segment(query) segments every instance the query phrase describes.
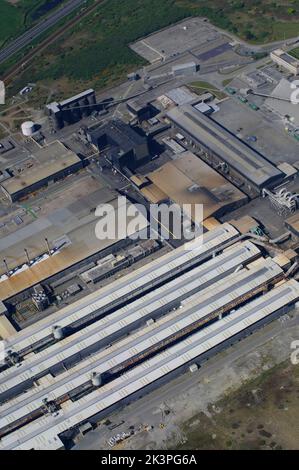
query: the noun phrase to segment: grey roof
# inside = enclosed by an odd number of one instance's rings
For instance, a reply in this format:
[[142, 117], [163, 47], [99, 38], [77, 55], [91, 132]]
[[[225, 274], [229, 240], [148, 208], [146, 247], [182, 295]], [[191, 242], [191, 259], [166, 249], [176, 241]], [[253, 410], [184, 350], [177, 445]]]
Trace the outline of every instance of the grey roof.
[[273, 165], [262, 156], [248, 146], [233, 135], [212, 119], [199, 112], [190, 105], [173, 108], [167, 113], [167, 117], [190, 135], [197, 141], [203, 144], [234, 169], [257, 187], [265, 186], [282, 178], [283, 174]]
[[297, 300], [299, 293], [298, 282], [291, 280], [240, 308], [229, 316], [212, 324], [169, 348], [117, 378], [108, 384], [95, 390], [77, 401], [70, 403], [67, 409], [54, 418], [50, 415], [45, 416], [3, 438], [0, 444], [1, 449], [42, 449], [54, 447], [58, 448], [63, 446], [58, 436], [70, 427], [75, 426], [83, 421], [125, 398], [160, 378], [209, 351], [218, 345], [224, 343], [237, 334], [256, 324], [282, 308]]
[[50, 110], [54, 113], [56, 113], [60, 111], [62, 107], [77, 101], [81, 99], [89, 96], [95, 93], [93, 89], [89, 89], [87, 90], [67, 99], [64, 100], [60, 102], [59, 103], [55, 101], [46, 105], [46, 108]]
[[115, 119], [94, 130], [90, 130], [89, 134], [93, 143], [95, 143], [101, 138], [105, 135], [110, 144], [113, 143], [120, 147], [124, 152], [129, 151], [136, 146], [144, 144], [146, 139], [140, 135], [130, 126], [126, 124], [119, 120]]
[[172, 67], [172, 69], [176, 71], [177, 70], [182, 70], [186, 68], [195, 68], [197, 66], [195, 62], [189, 62], [187, 63], [177, 64]]
[[288, 63], [292, 65], [298, 65], [298, 60], [294, 57], [286, 53], [283, 54], [279, 57]]

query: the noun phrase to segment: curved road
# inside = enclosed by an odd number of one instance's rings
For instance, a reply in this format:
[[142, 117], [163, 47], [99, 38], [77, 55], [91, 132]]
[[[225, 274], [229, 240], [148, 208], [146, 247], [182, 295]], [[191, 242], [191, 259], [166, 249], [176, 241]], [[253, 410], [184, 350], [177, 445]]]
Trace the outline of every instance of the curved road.
[[2, 63], [24, 47], [31, 43], [32, 41], [54, 25], [72, 12], [82, 4], [86, 3], [86, 0], [69, 0], [66, 4], [54, 12], [45, 19], [24, 33], [12, 42], [6, 47], [0, 50], [0, 64]]

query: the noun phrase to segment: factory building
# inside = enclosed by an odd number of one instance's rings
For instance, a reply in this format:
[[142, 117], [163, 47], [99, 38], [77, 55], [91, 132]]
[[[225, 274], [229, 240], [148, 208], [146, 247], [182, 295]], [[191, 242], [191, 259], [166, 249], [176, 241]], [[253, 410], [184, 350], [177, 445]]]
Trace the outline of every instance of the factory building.
[[74, 123], [78, 121], [83, 117], [89, 115], [95, 108], [96, 101], [95, 92], [92, 88], [82, 92], [82, 93], [60, 102], [53, 102], [46, 105], [46, 113], [49, 117], [51, 123], [54, 129], [60, 129], [67, 125]]
[[7, 198], [12, 202], [17, 201], [31, 193], [43, 187], [46, 187], [50, 182], [54, 182], [65, 177], [70, 174], [75, 172], [82, 168], [83, 164], [82, 160], [73, 152], [65, 147], [61, 142], [56, 141], [36, 152], [34, 156], [36, 160], [36, 163], [33, 168], [24, 170], [21, 174], [17, 174], [1, 183], [0, 185]]
[[235, 228], [228, 224], [223, 224], [193, 241], [168, 253], [154, 261], [111, 283], [106, 287], [102, 288], [71, 305], [61, 309], [47, 318], [18, 333], [18, 335], [9, 339], [8, 348], [12, 349], [23, 357], [37, 350], [41, 344], [46, 345], [49, 338], [49, 345], [52, 341], [52, 334], [53, 326], [58, 325], [67, 332], [72, 332], [76, 330], [75, 326], [78, 322], [82, 326], [91, 321], [91, 316], [95, 320], [110, 312], [116, 307], [120, 308], [124, 305], [171, 279], [178, 273], [183, 273], [209, 259], [224, 245], [232, 243], [238, 237], [239, 233]]
[[115, 119], [100, 127], [93, 130], [88, 130], [87, 135], [88, 141], [97, 147], [100, 152], [105, 151], [106, 156], [115, 167], [120, 168], [126, 167], [130, 169], [134, 169], [150, 160], [147, 138], [141, 135], [129, 125], [121, 121]]
[[119, 407], [167, 382], [186, 370], [194, 370], [208, 358], [246, 336], [258, 328], [289, 311], [299, 299], [299, 284], [294, 280], [287, 280], [281, 263], [270, 258], [264, 258], [259, 248], [249, 240], [241, 240], [236, 229], [227, 223], [219, 226], [195, 240], [134, 271], [19, 332], [7, 340], [6, 364], [0, 372], [0, 449], [60, 449], [83, 424], [90, 427]]
[[283, 50], [282, 49], [278, 49], [270, 53], [270, 58], [271, 56], [272, 61], [295, 76], [298, 75], [299, 71], [299, 60], [295, 58]]
[[[179, 374], [203, 362], [232, 344], [247, 336], [256, 329], [283, 314], [298, 300], [299, 292], [298, 282], [291, 280], [243, 306], [227, 317], [216, 322], [164, 350], [122, 375], [116, 378], [107, 384], [101, 385], [98, 380], [96, 386], [90, 387], [90, 393], [73, 401], [69, 399], [75, 383], [67, 378], [60, 385], [60, 389], [53, 392], [53, 398], [54, 410], [45, 416], [41, 411], [40, 396], [29, 398], [31, 406], [20, 403], [19, 408], [13, 407], [3, 410], [3, 418], [0, 427], [4, 436], [1, 440], [0, 448], [4, 450], [47, 449], [60, 449], [64, 447], [63, 433], [69, 429], [78, 427], [82, 423], [95, 423], [120, 406], [126, 404], [163, 384], [168, 383]], [[68, 406], [64, 406], [64, 413], [58, 413], [54, 404], [63, 398], [68, 400]], [[76, 384], [88, 380], [91, 385], [91, 376], [86, 363], [84, 372]], [[135, 352], [140, 354], [143, 343], [136, 338]], [[157, 325], [153, 325], [143, 329], [149, 337]], [[126, 355], [130, 347], [123, 342], [122, 346]], [[37, 419], [30, 421], [34, 409]], [[117, 352], [114, 352], [114, 357], [112, 361], [117, 360]], [[19, 422], [23, 424], [22, 429], [17, 429]], [[100, 378], [101, 374], [96, 375]]]
[[[201, 326], [248, 299], [282, 276], [282, 270], [271, 260], [264, 260], [248, 270], [244, 269], [241, 273], [234, 273], [240, 262], [247, 264], [260, 256], [260, 252], [248, 241], [245, 245], [239, 246], [211, 261], [173, 280], [116, 311], [73, 334], [70, 338], [64, 338], [64, 329], [58, 324], [61, 333], [60, 340], [44, 349], [35, 353], [32, 357], [28, 357], [23, 361], [18, 361], [18, 376], [16, 376], [14, 359], [17, 355], [12, 353], [9, 358], [12, 366], [0, 373], [0, 402], [18, 395], [25, 389], [34, 388], [34, 381], [48, 374], [57, 376], [67, 370], [71, 371], [78, 357], [82, 360], [106, 347], [142, 326], [149, 320], [155, 320], [181, 306], [183, 310], [175, 315], [169, 323], [166, 332], [166, 338], [173, 335], [170, 326], [176, 327], [176, 340], [181, 322], [182, 327], [189, 327], [191, 331]], [[213, 284], [214, 290], [208, 287]], [[222, 302], [218, 303], [219, 298]]]
[[[299, 299], [299, 284], [294, 280], [281, 282], [284, 276], [283, 270], [272, 259], [264, 259], [259, 249], [249, 241], [234, 244], [227, 250], [227, 239], [217, 240], [219, 252], [215, 251], [213, 256], [183, 274], [179, 270], [175, 278], [159, 286], [158, 290], [138, 297], [135, 301], [73, 334], [71, 338], [63, 338], [64, 328], [59, 328], [62, 318], [51, 318], [51, 328], [56, 325], [56, 332], [63, 334], [53, 345], [53, 335], [48, 344], [44, 341], [49, 338], [49, 319], [45, 319], [32, 326], [34, 331], [20, 331], [9, 345], [14, 351], [23, 351], [26, 341], [31, 345], [43, 334], [42, 349], [28, 355], [23, 362], [13, 365], [0, 373], [0, 388], [1, 400], [8, 400], [0, 406], [0, 449], [61, 449], [66, 441], [65, 432], [74, 431], [85, 423], [92, 425], [119, 407], [167, 382], [186, 370], [194, 369], [211, 356], [245, 337], [258, 328], [287, 312]], [[198, 255], [200, 250], [178, 250], [177, 256], [172, 252], [165, 255], [165, 259], [153, 261], [148, 277], [154, 280], [154, 267], [168, 271], [179, 258]], [[85, 303], [93, 313], [97, 305], [82, 299], [76, 315], [81, 315]], [[64, 309], [67, 322], [75, 320], [72, 304]], [[220, 230], [225, 227], [221, 226], [205, 235], [208, 245]], [[232, 236], [234, 229], [226, 223], [226, 234]], [[108, 286], [89, 296], [94, 296], [109, 290]], [[22, 389], [29, 390], [26, 394], [18, 396]], [[136, 273], [131, 273], [125, 277], [134, 279]], [[120, 289], [129, 285], [127, 280]], [[139, 270], [150, 269], [146, 265]], [[201, 248], [205, 253], [205, 242]], [[86, 348], [91, 355], [86, 356]], [[155, 322], [146, 319], [156, 318]]]
[[[57, 219], [41, 217], [19, 230], [17, 243], [13, 233], [1, 239], [1, 251], [4, 259], [8, 259], [11, 271], [7, 273], [7, 267], [2, 263], [0, 267], [0, 300], [10, 303], [14, 301], [15, 296], [21, 297], [35, 286], [39, 284], [59, 282], [65, 276], [78, 269], [82, 272], [95, 265], [95, 260], [110, 253], [126, 247], [130, 242], [130, 236], [136, 233], [136, 226], [131, 223], [133, 216], [128, 216], [126, 230], [127, 238], [119, 239], [116, 235], [118, 231], [118, 211], [126, 204], [128, 208], [133, 206], [125, 198], [120, 205], [115, 192], [104, 192], [99, 190], [84, 198], [79, 202], [88, 206], [78, 214], [64, 209], [61, 219], [59, 210]], [[97, 220], [90, 208], [96, 207], [100, 203], [110, 203], [115, 209], [115, 237], [111, 237], [101, 240], [97, 238], [95, 231]], [[142, 232], [147, 230], [148, 224], [147, 218], [143, 217], [142, 222], [138, 229]], [[24, 247], [28, 248], [31, 264], [29, 268], [27, 257], [24, 252]], [[45, 239], [49, 242], [52, 253], [50, 257]], [[132, 214], [137, 214], [135, 209]]]
[[173, 66], [172, 68], [172, 72], [175, 77], [190, 75], [192, 75], [198, 71], [199, 67], [195, 62], [190, 62], [188, 63], [178, 64]]
[[175, 160], [168, 162], [153, 172], [147, 175], [148, 179], [164, 194], [171, 200], [182, 207], [185, 204], [190, 204], [191, 214], [187, 214], [194, 220], [194, 209], [197, 204], [203, 204], [203, 216], [204, 220], [210, 216], [220, 217], [226, 213], [243, 205], [248, 201], [248, 197], [237, 188], [198, 157], [189, 151], [184, 151], [177, 156]]
[[138, 100], [131, 100], [127, 102], [127, 108], [131, 114], [141, 122], [144, 120], [148, 120], [149, 119], [154, 115], [156, 111], [154, 109], [150, 104], [146, 103], [139, 102]]
[[244, 191], [251, 196], [257, 196], [261, 191], [263, 187], [271, 187], [283, 180], [284, 174], [265, 158], [236, 137], [214, 120], [198, 111], [191, 104], [174, 108], [167, 112], [167, 118], [172, 122], [174, 126], [178, 127], [181, 131], [193, 145], [204, 152], [203, 156], [209, 164], [229, 178]]

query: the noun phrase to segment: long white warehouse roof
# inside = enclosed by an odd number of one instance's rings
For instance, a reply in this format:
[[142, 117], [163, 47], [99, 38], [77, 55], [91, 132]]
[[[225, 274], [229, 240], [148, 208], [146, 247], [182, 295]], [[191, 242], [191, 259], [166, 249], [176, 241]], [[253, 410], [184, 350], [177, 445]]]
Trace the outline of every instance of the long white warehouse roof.
[[[213, 304], [208, 305], [210, 301], [202, 302], [205, 297], [205, 290], [201, 296], [193, 295], [190, 300], [183, 302], [183, 309], [167, 316], [156, 322], [152, 328], [141, 330], [145, 333], [136, 335], [130, 335], [128, 339], [116, 343], [116, 347], [109, 348], [99, 354], [99, 359], [95, 358], [92, 362], [83, 361], [81, 370], [70, 371], [68, 375], [60, 380], [60, 375], [55, 378], [56, 386], [51, 385], [46, 389], [38, 390], [38, 393], [23, 396], [23, 400], [19, 399], [14, 402], [11, 407], [8, 406], [0, 407], [0, 430], [4, 427], [16, 420], [31, 413], [35, 409], [40, 408], [43, 398], [54, 400], [89, 381], [91, 372], [103, 373], [137, 355], [158, 344], [182, 330], [206, 317], [207, 313], [213, 312], [216, 307], [215, 302], [218, 300], [213, 298]], [[225, 305], [232, 300], [231, 293], [227, 294], [222, 297], [224, 285], [219, 285], [221, 301], [218, 306]], [[242, 248], [248, 250], [252, 243], [246, 242]], [[241, 258], [237, 256], [235, 266], [238, 266]], [[232, 256], [236, 255], [236, 250], [230, 250]], [[223, 260], [223, 269], [225, 269], [225, 263]]]
[[117, 379], [75, 402], [70, 402], [67, 409], [61, 410], [57, 416], [46, 416], [35, 421], [3, 438], [0, 444], [0, 449], [14, 450], [59, 448], [63, 446], [59, 438], [60, 434], [74, 426], [117, 403], [141, 389], [193, 360], [253, 325], [287, 305], [296, 301], [299, 296], [299, 286], [296, 281], [291, 280], [249, 303], [230, 315], [214, 323], [131, 370]]
[[[97, 344], [99, 348], [104, 346], [111, 341], [116, 334], [121, 335], [125, 327], [134, 329], [134, 324], [153, 315], [164, 307], [182, 298], [186, 298], [196, 292], [201, 291], [200, 300], [213, 298], [213, 302], [208, 301], [214, 309], [216, 297], [220, 297], [224, 290], [228, 288], [232, 293], [228, 300], [233, 296], [237, 297], [257, 286], [261, 283], [282, 273], [281, 269], [270, 259], [248, 271], [246, 270], [235, 273], [223, 279], [224, 275], [231, 272], [238, 267], [254, 259], [260, 254], [259, 249], [249, 241], [231, 248], [219, 256], [185, 274], [150, 293], [89, 326], [38, 353], [31, 355], [20, 364], [3, 371], [0, 375], [0, 396], [12, 388], [19, 386], [27, 380], [44, 375], [53, 367], [74, 356], [80, 357], [83, 350]], [[207, 287], [202, 290], [209, 282], [213, 282], [212, 288]], [[215, 280], [223, 278], [215, 284]]]
[[187, 105], [176, 107], [167, 112], [167, 117], [191, 136], [213, 152], [221, 159], [237, 171], [257, 187], [262, 187], [282, 179], [283, 174], [269, 161], [225, 129], [218, 123], [209, 117], [198, 111], [192, 105], [188, 104]]
[[20, 332], [19, 332], [7, 341], [7, 349], [11, 349], [16, 352], [22, 351], [47, 337], [52, 334], [52, 329], [54, 325], [58, 325], [63, 328], [68, 326], [75, 322], [83, 319], [94, 312], [105, 308], [126, 296], [133, 296], [134, 292], [138, 291], [148, 284], [156, 285], [162, 276], [168, 276], [172, 273], [195, 260], [203, 258], [221, 245], [237, 237], [239, 234], [235, 228], [228, 224], [223, 224], [215, 229], [206, 233], [197, 240], [191, 242], [175, 250], [123, 277], [119, 280], [117, 280], [76, 302], [71, 305], [66, 307]]

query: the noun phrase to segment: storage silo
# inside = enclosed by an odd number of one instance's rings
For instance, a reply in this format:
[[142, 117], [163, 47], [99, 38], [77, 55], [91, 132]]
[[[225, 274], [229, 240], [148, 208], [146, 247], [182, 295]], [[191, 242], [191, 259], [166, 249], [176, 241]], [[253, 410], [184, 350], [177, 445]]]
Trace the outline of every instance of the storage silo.
[[21, 124], [21, 126], [22, 134], [27, 137], [33, 135], [36, 129], [34, 122], [30, 121], [27, 121]]

